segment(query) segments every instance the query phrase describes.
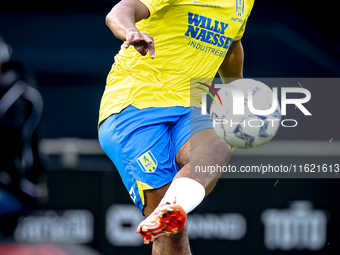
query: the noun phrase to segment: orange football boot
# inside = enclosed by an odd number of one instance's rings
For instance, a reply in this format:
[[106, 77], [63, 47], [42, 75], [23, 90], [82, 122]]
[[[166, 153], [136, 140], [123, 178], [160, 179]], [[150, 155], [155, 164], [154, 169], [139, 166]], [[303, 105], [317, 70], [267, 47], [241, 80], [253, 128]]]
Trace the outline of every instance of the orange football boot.
[[182, 230], [184, 226], [186, 221], [187, 215], [184, 209], [174, 201], [172, 204], [168, 203], [161, 205], [154, 210], [146, 219], [141, 222], [137, 228], [136, 234], [140, 234], [144, 240], [144, 244], [148, 244], [156, 240], [163, 235], [167, 236], [178, 233]]

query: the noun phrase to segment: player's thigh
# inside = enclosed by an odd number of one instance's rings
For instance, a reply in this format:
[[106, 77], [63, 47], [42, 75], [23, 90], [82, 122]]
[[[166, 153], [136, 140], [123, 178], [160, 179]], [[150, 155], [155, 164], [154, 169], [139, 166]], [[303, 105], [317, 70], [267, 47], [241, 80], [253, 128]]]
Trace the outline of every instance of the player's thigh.
[[171, 130], [171, 134], [175, 148], [176, 154], [176, 162], [179, 167], [180, 168], [190, 162], [190, 158], [196, 155], [200, 157], [205, 155], [207, 156], [223, 150], [224, 152], [227, 146], [217, 135], [213, 128], [211, 119], [209, 115], [202, 115], [200, 109], [194, 107], [190, 107], [190, 112], [181, 118]]
[[216, 132], [212, 129], [204, 129], [194, 134], [195, 136], [193, 139], [189, 138], [185, 143], [178, 151], [176, 155], [176, 161], [180, 166], [184, 166], [186, 164], [190, 162], [190, 158], [191, 150], [190, 152], [191, 144], [191, 140], [193, 140], [193, 148], [197, 148], [197, 146], [203, 143], [205, 139], [209, 141], [216, 140], [214, 139], [218, 140], [220, 139], [216, 134]]

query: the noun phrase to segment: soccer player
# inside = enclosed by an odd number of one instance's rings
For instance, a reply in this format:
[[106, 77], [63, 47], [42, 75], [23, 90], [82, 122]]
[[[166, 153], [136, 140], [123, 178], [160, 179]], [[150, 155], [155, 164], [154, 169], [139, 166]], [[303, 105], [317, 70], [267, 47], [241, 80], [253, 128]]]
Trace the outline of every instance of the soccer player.
[[107, 84], [101, 101], [99, 123], [99, 141], [104, 151], [114, 163], [133, 201], [147, 218], [141, 222], [137, 230], [146, 243], [154, 241], [153, 254], [191, 254], [189, 246], [186, 224], [186, 214], [192, 211], [211, 192], [221, 173], [196, 173], [189, 168], [195, 166], [226, 165], [232, 149], [218, 137], [212, 128], [212, 123], [208, 115], [201, 115], [199, 99], [190, 97], [190, 78], [213, 79], [218, 72], [224, 82], [229, 78], [242, 78], [243, 60], [243, 48], [240, 40], [245, 30], [245, 25], [255, 0], [206, 0], [202, 1], [176, 0], [121, 0], [109, 13], [106, 18], [106, 23], [116, 37], [124, 41], [107, 78]]

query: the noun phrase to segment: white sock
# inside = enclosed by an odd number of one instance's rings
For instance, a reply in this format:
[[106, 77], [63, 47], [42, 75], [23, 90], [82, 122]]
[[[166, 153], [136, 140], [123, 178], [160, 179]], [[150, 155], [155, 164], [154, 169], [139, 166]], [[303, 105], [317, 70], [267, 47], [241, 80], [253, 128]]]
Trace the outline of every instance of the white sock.
[[184, 177], [181, 177], [174, 180], [169, 187], [165, 195], [161, 201], [160, 205], [168, 202], [173, 203], [175, 199], [177, 204], [181, 205], [186, 212], [187, 213], [191, 212], [194, 209], [202, 202], [205, 196], [205, 188], [198, 182], [192, 179]]

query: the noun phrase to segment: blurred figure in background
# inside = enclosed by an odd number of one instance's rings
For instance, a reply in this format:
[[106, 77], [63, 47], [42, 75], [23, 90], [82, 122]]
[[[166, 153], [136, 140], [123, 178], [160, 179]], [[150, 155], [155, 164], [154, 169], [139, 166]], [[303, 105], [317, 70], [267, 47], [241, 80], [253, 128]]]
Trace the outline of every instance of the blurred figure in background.
[[40, 94], [33, 79], [29, 78], [23, 66], [20, 62], [11, 59], [11, 48], [0, 35], [0, 146], [1, 150], [0, 163], [0, 234], [10, 235], [14, 229], [19, 215], [33, 203], [38, 194], [38, 182], [42, 169], [38, 155], [38, 139], [36, 130], [41, 118], [43, 109], [43, 102]]

